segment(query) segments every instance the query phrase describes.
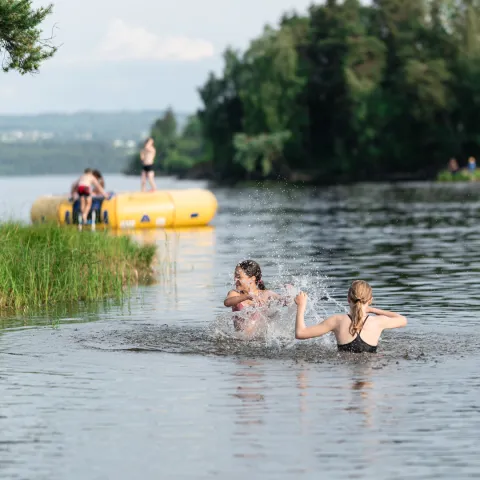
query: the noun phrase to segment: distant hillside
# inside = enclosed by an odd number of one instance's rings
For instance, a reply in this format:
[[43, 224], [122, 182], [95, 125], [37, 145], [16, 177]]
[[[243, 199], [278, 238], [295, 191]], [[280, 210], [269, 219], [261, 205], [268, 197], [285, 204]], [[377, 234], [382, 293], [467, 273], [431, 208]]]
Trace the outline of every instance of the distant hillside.
[[[23, 116], [0, 116], [0, 175], [18, 175], [58, 173], [76, 173], [88, 166], [99, 169], [106, 173], [117, 173], [125, 171], [130, 158], [136, 151], [140, 143], [150, 131], [153, 123], [165, 114], [161, 111], [143, 111], [135, 112], [127, 111], [110, 113], [96, 112], [80, 112], [72, 114], [46, 114]], [[180, 113], [176, 116], [180, 129], [185, 123], [187, 116]]]
[[125, 170], [131, 154], [128, 150], [115, 148], [105, 142], [69, 142], [63, 143], [46, 141], [34, 143], [0, 143], [0, 175], [21, 175], [62, 174], [79, 173], [87, 167], [97, 168], [105, 173], [119, 173]]
[[[82, 140], [105, 141], [113, 142], [115, 140], [140, 140], [150, 129], [153, 122], [165, 113], [160, 110], [146, 111], [92, 112], [80, 112], [69, 114], [59, 113], [32, 115], [0, 115], [0, 141], [11, 140], [30, 141], [39, 138], [50, 140]], [[178, 113], [177, 117], [181, 126], [184, 122], [187, 115]], [[15, 133], [24, 132], [23, 136], [11, 136]], [[36, 131], [36, 135], [31, 134]]]

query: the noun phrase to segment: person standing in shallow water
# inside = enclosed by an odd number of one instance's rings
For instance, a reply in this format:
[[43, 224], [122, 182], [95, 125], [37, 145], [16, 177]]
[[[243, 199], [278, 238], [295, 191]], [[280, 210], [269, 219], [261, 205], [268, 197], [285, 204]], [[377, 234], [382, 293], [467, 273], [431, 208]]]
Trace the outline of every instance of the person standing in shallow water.
[[468, 162], [468, 166], [467, 166], [471, 179], [471, 180], [475, 180], [476, 164], [476, 159], [473, 157], [469, 157]]
[[295, 338], [303, 340], [321, 336], [332, 331], [335, 335], [339, 351], [355, 353], [376, 353], [379, 340], [383, 330], [403, 327], [407, 326], [407, 318], [400, 314], [371, 307], [372, 299], [372, 289], [366, 281], [357, 280], [352, 283], [347, 298], [350, 308], [350, 314], [334, 314], [319, 324], [309, 327], [305, 326], [304, 316], [308, 298], [305, 293], [301, 292], [296, 296], [295, 301], [297, 308], [295, 332]]
[[236, 265], [234, 275], [235, 289], [229, 291], [224, 301], [225, 307], [231, 307], [233, 312], [239, 312], [246, 309], [243, 315], [234, 315], [234, 326], [235, 330], [243, 332], [248, 335], [252, 335], [256, 333], [264, 317], [259, 313], [258, 308], [267, 306], [274, 300], [282, 302], [284, 305], [288, 304], [288, 298], [285, 298], [270, 290], [267, 290], [263, 281], [261, 269], [258, 263], [252, 260], [245, 260]]
[[454, 175], [458, 174], [458, 173], [460, 170], [457, 160], [455, 158], [451, 158], [449, 161], [448, 165], [448, 169], [451, 174]]
[[156, 185], [154, 179], [154, 171], [153, 166], [155, 158], [156, 151], [153, 138], [149, 137], [145, 142], [143, 147], [140, 153], [140, 158], [142, 163], [141, 184], [141, 190], [142, 192], [146, 191], [146, 184], [148, 180], [152, 191], [156, 191]]

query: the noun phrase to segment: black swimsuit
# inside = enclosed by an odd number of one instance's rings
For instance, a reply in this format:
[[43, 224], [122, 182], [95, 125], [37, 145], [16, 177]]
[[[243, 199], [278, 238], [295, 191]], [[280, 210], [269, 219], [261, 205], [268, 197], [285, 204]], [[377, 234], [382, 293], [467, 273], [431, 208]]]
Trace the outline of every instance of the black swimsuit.
[[[377, 346], [372, 346], [361, 339], [360, 334], [363, 328], [369, 316], [368, 314], [363, 323], [362, 327], [353, 341], [347, 344], [342, 345], [338, 344], [338, 350], [343, 352], [360, 353], [377, 353]], [[350, 315], [347, 316], [351, 319]]]

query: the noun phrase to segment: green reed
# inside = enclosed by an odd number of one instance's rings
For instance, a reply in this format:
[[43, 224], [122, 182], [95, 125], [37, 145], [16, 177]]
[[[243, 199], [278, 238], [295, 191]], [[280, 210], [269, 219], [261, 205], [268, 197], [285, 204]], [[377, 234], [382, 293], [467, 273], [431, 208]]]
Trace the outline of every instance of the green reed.
[[463, 169], [454, 174], [448, 171], [449, 170], [444, 170], [438, 173], [437, 177], [437, 181], [442, 182], [461, 182], [476, 181], [480, 181], [480, 169], [477, 169], [473, 172]]
[[155, 258], [156, 249], [154, 245], [139, 245], [126, 236], [113, 236], [106, 232], [80, 232], [73, 228], [60, 227], [48, 224], [31, 226], [10, 223], [0, 224], [0, 308], [28, 310], [32, 308], [44, 307], [62, 302], [95, 301], [106, 298], [121, 298], [130, 286], [140, 283], [144, 284], [151, 283], [153, 279], [152, 264]]

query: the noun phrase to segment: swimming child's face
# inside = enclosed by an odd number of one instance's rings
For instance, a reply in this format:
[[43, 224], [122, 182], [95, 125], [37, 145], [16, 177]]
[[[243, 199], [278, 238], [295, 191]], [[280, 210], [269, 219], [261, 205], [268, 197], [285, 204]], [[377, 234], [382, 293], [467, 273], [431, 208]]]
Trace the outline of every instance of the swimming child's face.
[[249, 277], [246, 274], [241, 268], [237, 267], [235, 270], [234, 276], [235, 286], [237, 290], [244, 291], [248, 292], [253, 289], [256, 285], [256, 281], [255, 276]]

